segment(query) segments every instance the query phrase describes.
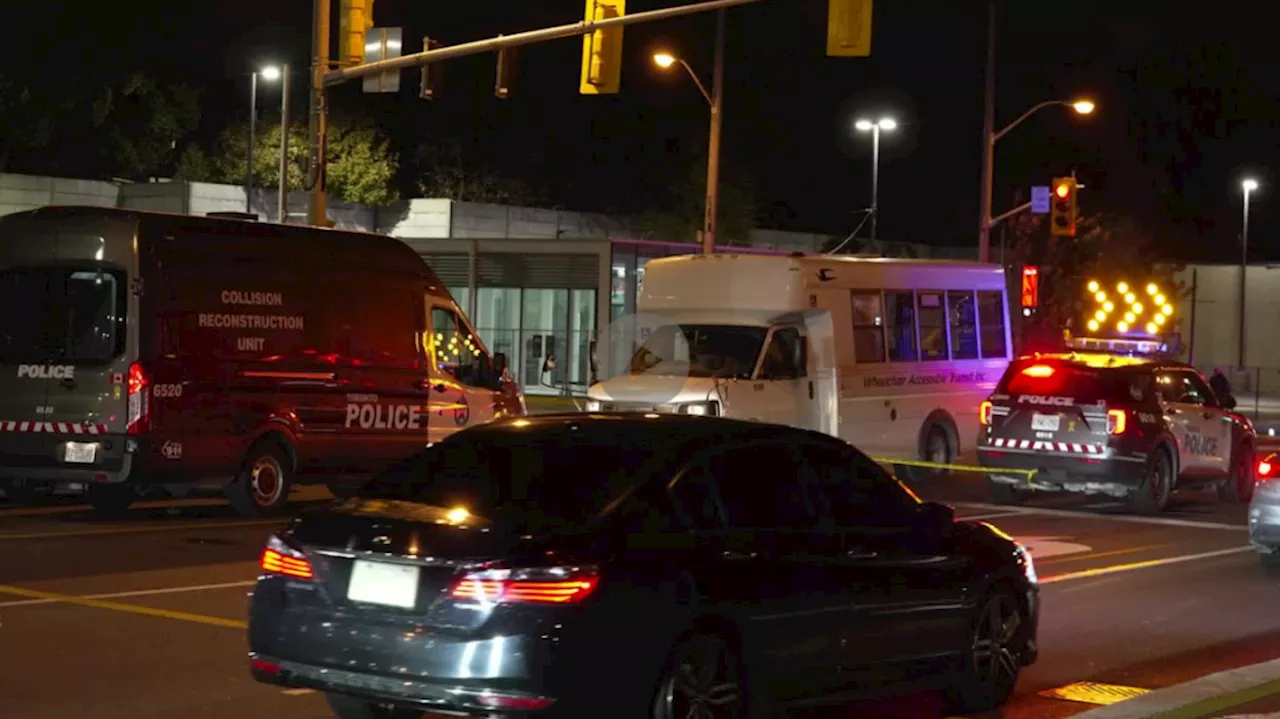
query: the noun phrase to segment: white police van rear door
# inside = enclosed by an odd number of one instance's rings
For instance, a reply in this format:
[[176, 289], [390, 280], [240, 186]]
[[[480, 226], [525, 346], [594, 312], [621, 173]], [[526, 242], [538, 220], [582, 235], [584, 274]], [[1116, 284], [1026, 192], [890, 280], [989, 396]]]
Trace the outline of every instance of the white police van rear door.
[[[0, 245], [0, 336], [0, 443], [10, 465], [88, 469], [101, 464], [101, 435], [125, 431], [126, 383], [129, 363], [128, 326], [133, 233], [120, 222], [52, 215], [5, 222]], [[20, 467], [10, 466], [10, 475]]]

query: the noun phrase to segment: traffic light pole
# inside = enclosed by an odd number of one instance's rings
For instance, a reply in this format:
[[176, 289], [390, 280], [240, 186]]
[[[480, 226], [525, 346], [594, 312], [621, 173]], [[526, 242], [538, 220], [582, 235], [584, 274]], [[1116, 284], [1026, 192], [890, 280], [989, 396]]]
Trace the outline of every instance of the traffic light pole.
[[980, 223], [978, 249], [978, 262], [985, 263], [989, 261], [990, 251], [990, 230], [993, 224], [992, 213], [994, 146], [997, 138], [995, 132], [995, 54], [997, 46], [996, 41], [996, 0], [988, 0], [988, 42], [985, 75], [982, 186], [980, 200]]
[[723, 8], [717, 11], [715, 48], [708, 155], [703, 242], [703, 253], [709, 255], [715, 253], [718, 228], [719, 170], [722, 120], [723, 116], [723, 86], [726, 12]]
[[308, 207], [308, 224], [315, 226], [328, 226], [326, 185], [327, 163], [327, 136], [326, 77], [330, 67], [330, 21], [331, 5], [330, 0], [314, 0], [313, 37], [313, 54], [311, 70], [311, 84], [309, 118], [310, 152], [310, 195]]

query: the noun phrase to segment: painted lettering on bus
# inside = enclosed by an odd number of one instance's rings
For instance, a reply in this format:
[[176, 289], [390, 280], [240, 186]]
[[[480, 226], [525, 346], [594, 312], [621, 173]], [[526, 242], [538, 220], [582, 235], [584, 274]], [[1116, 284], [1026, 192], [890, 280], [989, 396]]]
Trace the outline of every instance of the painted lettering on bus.
[[415, 405], [386, 405], [363, 403], [350, 403], [346, 405], [345, 427], [350, 428], [354, 426], [364, 429], [382, 429], [415, 430], [421, 429], [422, 409]]
[[986, 378], [985, 372], [953, 372], [941, 371], [939, 372], [918, 374], [914, 373], [901, 375], [879, 376], [868, 376], [864, 378], [864, 387], [873, 388], [891, 388], [909, 386], [929, 386], [974, 384], [984, 382]]

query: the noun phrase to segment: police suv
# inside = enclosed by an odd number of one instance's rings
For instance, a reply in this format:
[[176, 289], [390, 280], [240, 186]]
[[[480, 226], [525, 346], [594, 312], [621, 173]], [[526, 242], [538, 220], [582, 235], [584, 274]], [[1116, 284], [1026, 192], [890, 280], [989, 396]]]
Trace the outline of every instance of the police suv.
[[1217, 398], [1201, 375], [1191, 365], [1162, 359], [1099, 353], [1075, 352], [1022, 357], [1011, 363], [991, 397], [980, 406], [979, 459], [986, 472], [993, 502], [1015, 504], [1032, 492], [1070, 492], [1109, 495], [1126, 499], [1134, 511], [1146, 514], [1164, 511], [1174, 489], [1213, 485], [1224, 502], [1247, 502], [1253, 493], [1255, 432], [1249, 420], [1233, 412], [1234, 397]]

